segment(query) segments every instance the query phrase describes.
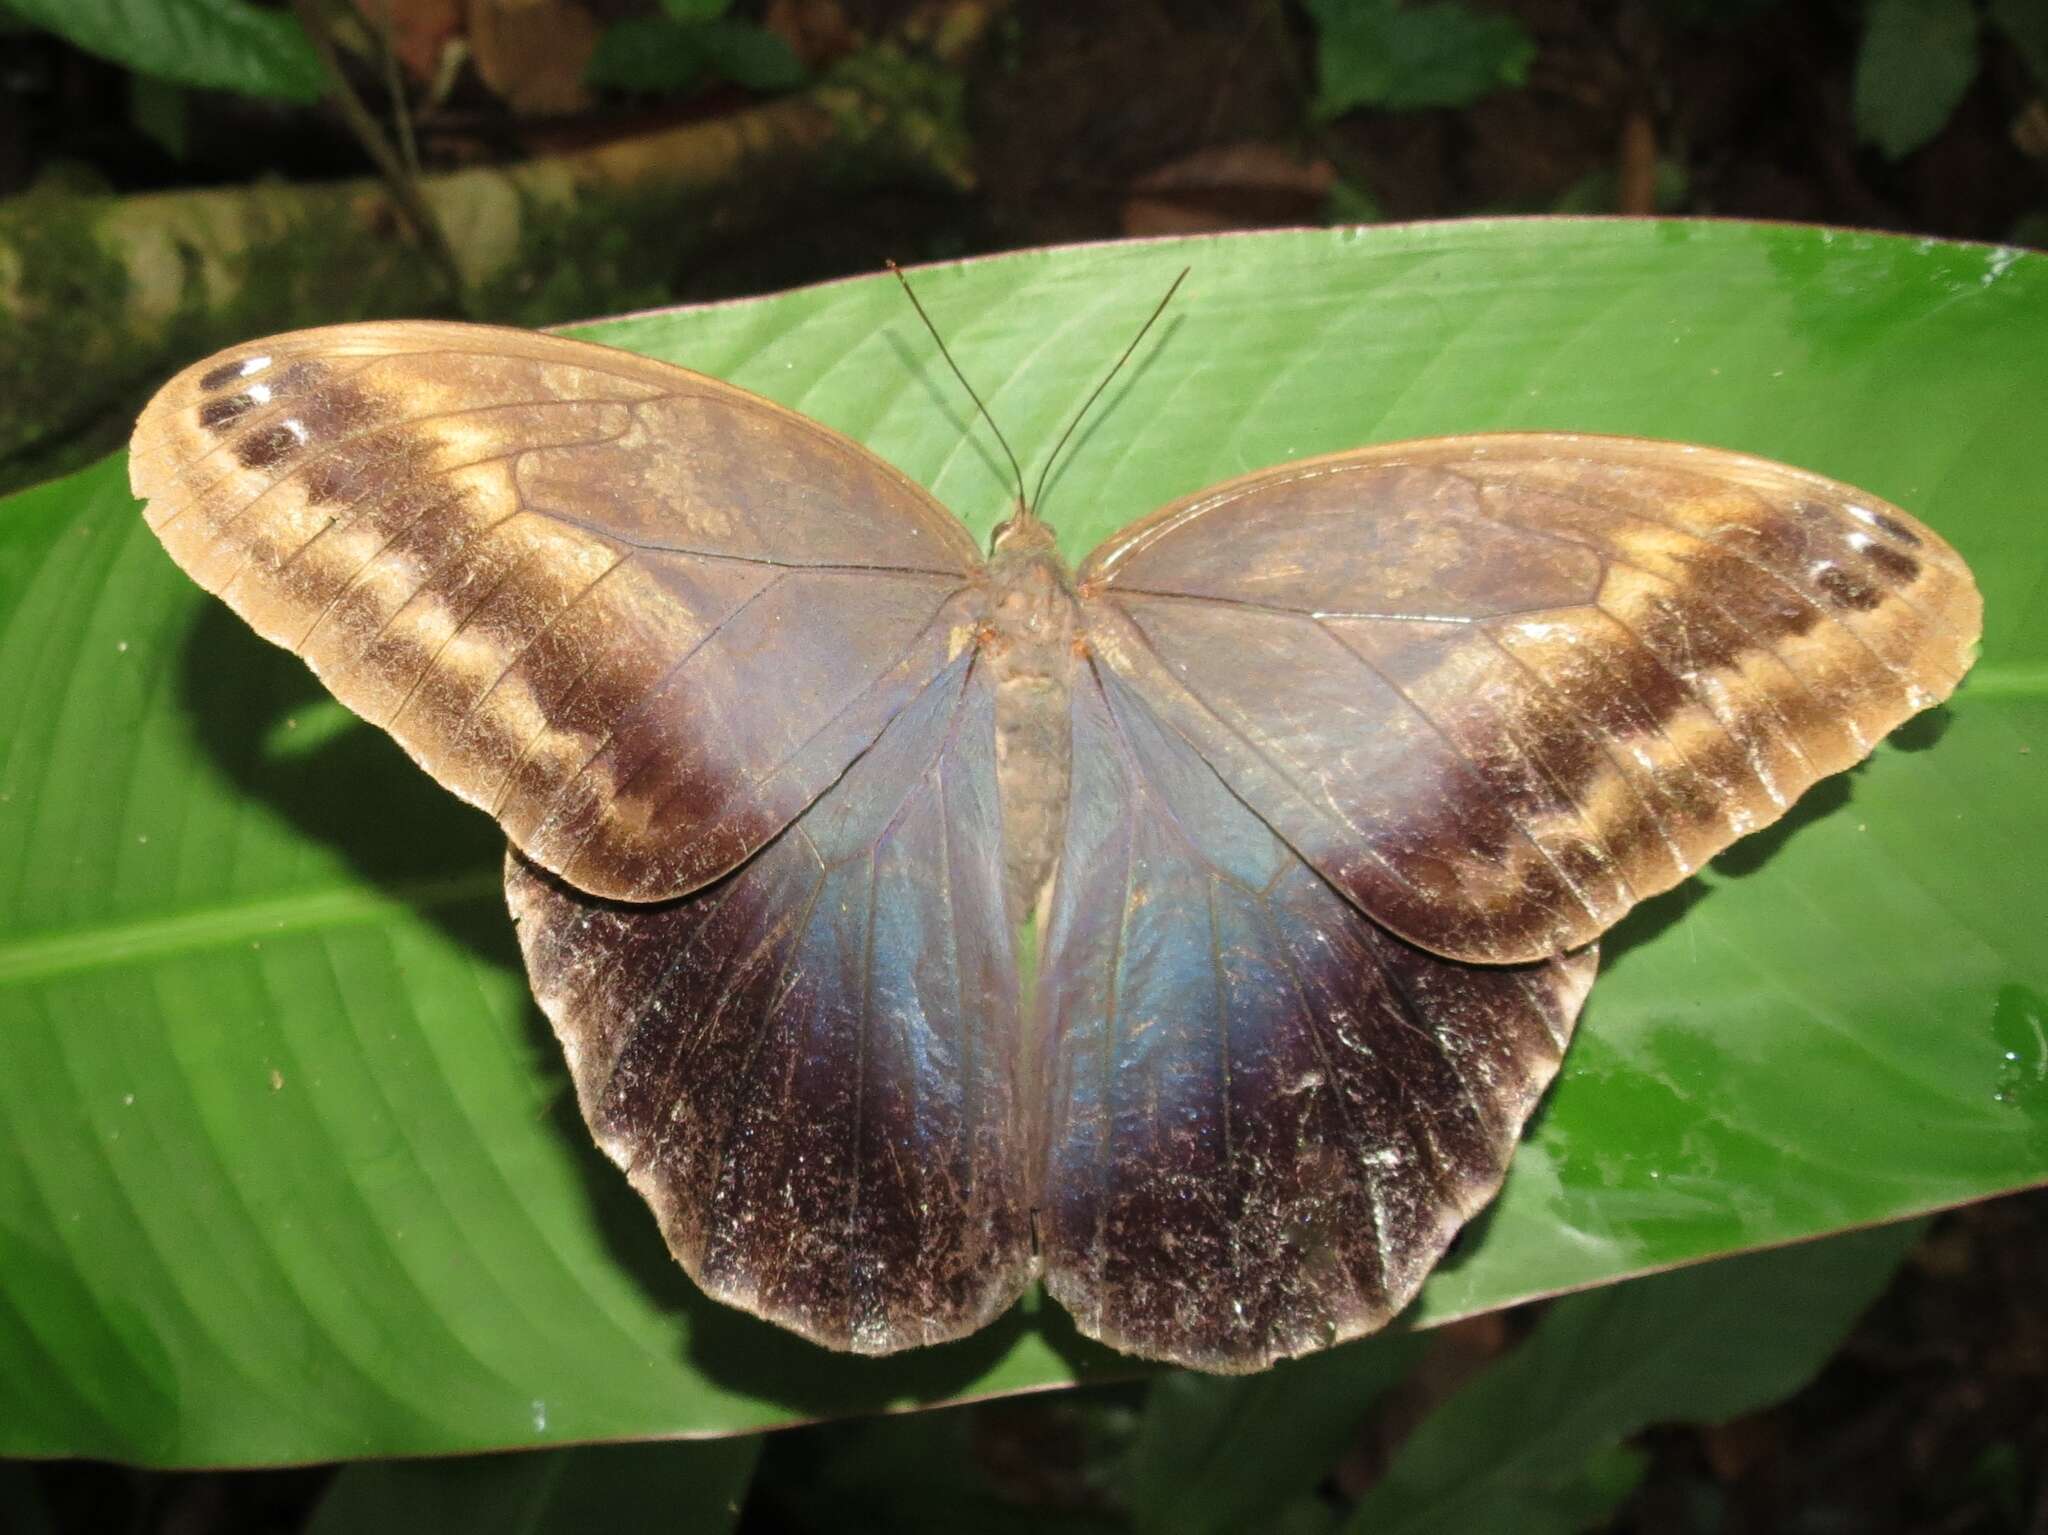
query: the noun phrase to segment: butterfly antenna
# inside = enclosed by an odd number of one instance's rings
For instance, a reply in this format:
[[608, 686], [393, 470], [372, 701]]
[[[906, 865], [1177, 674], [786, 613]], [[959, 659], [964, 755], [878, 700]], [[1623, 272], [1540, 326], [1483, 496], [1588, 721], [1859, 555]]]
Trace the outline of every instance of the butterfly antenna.
[[951, 355], [941, 335], [920, 302], [902, 270], [894, 260], [888, 260], [886, 264], [902, 286], [907, 296], [935, 342], [941, 355], [960, 383], [993, 433], [1008, 459], [1017, 483], [1018, 503], [1021, 509], [1027, 507], [1024, 497], [1024, 477], [1017, 459], [987, 408]]
[[1097, 400], [1134, 353], [1141, 342], [1166, 309], [1191, 269], [1184, 267], [1124, 351], [1087, 398], [1062, 434], [1044, 465], [1028, 505], [1036, 507], [1052, 471], [1068, 441]]

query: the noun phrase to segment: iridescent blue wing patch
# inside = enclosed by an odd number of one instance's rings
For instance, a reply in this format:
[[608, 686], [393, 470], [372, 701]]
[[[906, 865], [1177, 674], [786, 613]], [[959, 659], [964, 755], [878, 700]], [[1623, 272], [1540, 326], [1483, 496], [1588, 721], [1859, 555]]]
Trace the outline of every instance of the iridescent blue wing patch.
[[957, 658], [830, 790], [755, 858], [704, 891], [659, 906], [603, 902], [512, 854], [505, 883], [535, 992], [562, 1042], [591, 1131], [654, 1209], [673, 1252], [705, 1291], [829, 1346], [873, 1354], [964, 1335], [1006, 1309], [1029, 1280], [1031, 1253], [1017, 1077], [1019, 1003], [1016, 958], [1006, 914], [995, 776], [992, 692], [971, 651]]
[[1354, 908], [1225, 787], [1213, 769], [1110, 670], [1084, 666], [1074, 685], [1071, 812], [1041, 958], [1032, 1034], [1042, 1054], [1039, 1228], [1047, 1287], [1089, 1335], [1127, 1351], [1214, 1371], [1247, 1371], [1372, 1330], [1404, 1306], [1456, 1231], [1497, 1190], [1523, 1124], [1557, 1068], [1597, 963], [1591, 949], [1535, 964], [1481, 968], [1443, 959], [1400, 940]]

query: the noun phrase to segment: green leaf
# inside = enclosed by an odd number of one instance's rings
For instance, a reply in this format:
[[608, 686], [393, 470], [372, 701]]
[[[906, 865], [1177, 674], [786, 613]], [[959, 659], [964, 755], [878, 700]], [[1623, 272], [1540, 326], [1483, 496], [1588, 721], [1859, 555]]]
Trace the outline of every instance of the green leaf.
[[1554, 1303], [1531, 1338], [1444, 1404], [1416, 1430], [1348, 1520], [1348, 1535], [1569, 1535], [1602, 1522], [1639, 1479], [1643, 1463], [1619, 1442], [1642, 1428], [1669, 1422], [1718, 1422], [1765, 1407], [1797, 1390], [1820, 1368], [1887, 1281], [1919, 1229], [1916, 1222], [1656, 1276]]
[[757, 1435], [723, 1440], [619, 1446], [581, 1446], [534, 1453], [408, 1462], [373, 1462], [346, 1468], [338, 1475], [305, 1528], [305, 1535], [495, 1535], [512, 1530], [527, 1535], [579, 1535], [598, 1530], [687, 1532], [691, 1535], [721, 1535], [736, 1524], [761, 1446]]
[[708, 24], [702, 31], [706, 62], [713, 74], [733, 83], [757, 91], [783, 91], [802, 85], [807, 75], [803, 66], [780, 35], [763, 28], [743, 23], [722, 21]]
[[1399, 109], [1468, 105], [1500, 87], [1523, 84], [1536, 46], [1516, 20], [1502, 14], [1477, 12], [1456, 0], [1405, 6], [1397, 0], [1306, 0], [1318, 31], [1319, 90], [1314, 109], [1319, 116], [1333, 117], [1363, 105]]
[[1123, 1492], [1138, 1529], [1186, 1535], [1219, 1535], [1259, 1527], [1272, 1510], [1296, 1504], [1326, 1477], [1378, 1396], [1402, 1377], [1421, 1352], [1424, 1335], [1397, 1332], [1280, 1365], [1258, 1376], [1217, 1378], [1181, 1372], [1162, 1373], [1149, 1387], [1139, 1431], [1126, 1466]]
[[806, 76], [802, 66], [779, 35], [745, 23], [718, 20], [688, 24], [659, 17], [625, 19], [606, 29], [585, 72], [595, 85], [630, 91], [654, 93], [683, 93], [713, 77], [761, 91], [784, 90], [801, 84]]
[[[1577, 214], [1614, 212], [1619, 203], [1619, 179], [1613, 167], [1603, 167], [1582, 176], [1557, 197], [1550, 207], [1551, 212]], [[1682, 207], [1690, 194], [1689, 175], [1683, 162], [1661, 157], [1656, 163], [1653, 185], [1654, 204], [1659, 211], [1670, 212]]]
[[1971, 0], [1871, 0], [1854, 78], [1854, 111], [1858, 134], [1895, 160], [1920, 147], [1939, 134], [1973, 82], [1978, 69], [1977, 14]]
[[1348, 178], [1341, 178], [1333, 184], [1324, 204], [1323, 221], [1329, 224], [1361, 224], [1381, 222], [1385, 216], [1382, 206], [1369, 189]]
[[2048, 5], [2041, 0], [1990, 0], [1989, 18], [1994, 28], [2003, 34], [2027, 63], [2037, 90], [2048, 91]]
[[137, 74], [129, 77], [129, 114], [131, 123], [174, 160], [185, 160], [190, 148], [189, 93], [183, 88], [152, 76]]
[[679, 23], [699, 24], [721, 19], [731, 8], [732, 0], [662, 0], [662, 9], [669, 18]]
[[141, 73], [188, 85], [229, 90], [252, 96], [308, 102], [318, 99], [325, 86], [320, 60], [296, 19], [286, 12], [258, 8], [244, 0], [8, 0], [12, 10], [83, 49]]
[[613, 23], [600, 37], [584, 73], [592, 85], [625, 91], [654, 93], [685, 92], [701, 82], [707, 63], [702, 27], [680, 25], [663, 17], [632, 17]]
[[[583, 1131], [552, 1036], [528, 998], [498, 886], [502, 839], [175, 570], [140, 521], [119, 459], [0, 502], [0, 1454], [73, 1454], [160, 1464], [253, 1464], [725, 1432], [1126, 1372], [1048, 1307], [1025, 1307], [971, 1340], [878, 1362], [831, 1355], [701, 1298], [668, 1258], [647, 1212]], [[1736, 222], [1506, 220], [1248, 235], [1027, 253], [930, 269], [918, 291], [1018, 449], [1033, 462], [1182, 265], [1195, 268], [1171, 315], [1082, 430], [1045, 504], [1070, 556], [1166, 499], [1262, 464], [1398, 437], [1510, 427], [1629, 432], [1727, 445], [1810, 466], [1900, 502], [1952, 538], [1977, 570], [1988, 604], [1983, 660], [1955, 701], [1613, 933], [1577, 1042], [1500, 1199], [1416, 1303], [1422, 1324], [1699, 1259], [1932, 1210], [2048, 1179], [2048, 901], [2030, 849], [2048, 816], [2048, 523], [2040, 517], [2048, 258], [2010, 250]], [[983, 536], [1006, 509], [1005, 473], [891, 280], [880, 277], [588, 326], [582, 333], [730, 377], [850, 433], [928, 484]]]

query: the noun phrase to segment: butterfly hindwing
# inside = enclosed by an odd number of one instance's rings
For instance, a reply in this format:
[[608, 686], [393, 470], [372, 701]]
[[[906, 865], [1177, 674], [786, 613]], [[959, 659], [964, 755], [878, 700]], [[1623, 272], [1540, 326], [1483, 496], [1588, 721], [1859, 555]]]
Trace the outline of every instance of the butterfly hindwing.
[[585, 891], [634, 900], [678, 895], [731, 868], [807, 806], [947, 660], [959, 593], [981, 561], [959, 521], [899, 472], [836, 433], [729, 385], [627, 353], [544, 335], [476, 326], [405, 322], [341, 326], [289, 334], [222, 353], [179, 374], [145, 409], [131, 447], [131, 478], [152, 526], [178, 563], [270, 639], [300, 653], [341, 701], [390, 732], [444, 785], [498, 817], [516, 846]]
[[1477, 962], [1529, 961], [1589, 942], [1638, 900], [1674, 885], [1733, 840], [1777, 818], [1815, 779], [1858, 762], [1888, 730], [1951, 692], [1973, 656], [1982, 607], [1966, 567], [1937, 536], [1897, 508], [1817, 475], [1729, 452], [1633, 439], [1528, 434], [1389, 445], [1265, 470], [1187, 498], [1108, 541], [1079, 572], [1092, 646], [1210, 761], [1238, 795], [1364, 910], [1434, 952]]
[[1455, 1230], [1496, 1191], [1523, 1123], [1556, 1070], [1596, 965], [1592, 951], [1533, 965], [1483, 968], [1446, 961], [1402, 941], [1359, 912], [1225, 787], [1212, 768], [1112, 672], [1084, 669], [1074, 685], [1069, 825], [1041, 952], [1032, 1037], [1042, 1052], [1039, 1226], [1047, 1286], [1089, 1334], [1122, 1349], [1208, 1370], [1247, 1371], [1378, 1327], [1408, 1300]]
[[673, 1253], [709, 1293], [835, 1347], [877, 1353], [965, 1334], [1008, 1307], [1030, 1275], [1030, 1228], [1018, 1087], [1018, 979], [1004, 898], [991, 690], [969, 654], [955, 661], [806, 813], [736, 873], [681, 900], [648, 906], [597, 901], [514, 855], [505, 879], [534, 991], [562, 1041], [590, 1129], [655, 1210]]

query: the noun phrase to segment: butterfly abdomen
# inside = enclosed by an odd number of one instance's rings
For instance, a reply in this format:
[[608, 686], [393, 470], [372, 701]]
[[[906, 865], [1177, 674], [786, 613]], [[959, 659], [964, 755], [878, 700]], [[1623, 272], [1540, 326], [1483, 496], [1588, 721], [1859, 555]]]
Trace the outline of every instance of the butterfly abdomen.
[[989, 619], [982, 652], [996, 679], [996, 743], [998, 782], [1004, 830], [1006, 881], [1012, 920], [1021, 922], [1035, 912], [1053, 872], [1069, 799], [1071, 682], [1079, 620], [1070, 574], [1049, 541], [1030, 540], [1011, 547], [1000, 544], [988, 567]]

